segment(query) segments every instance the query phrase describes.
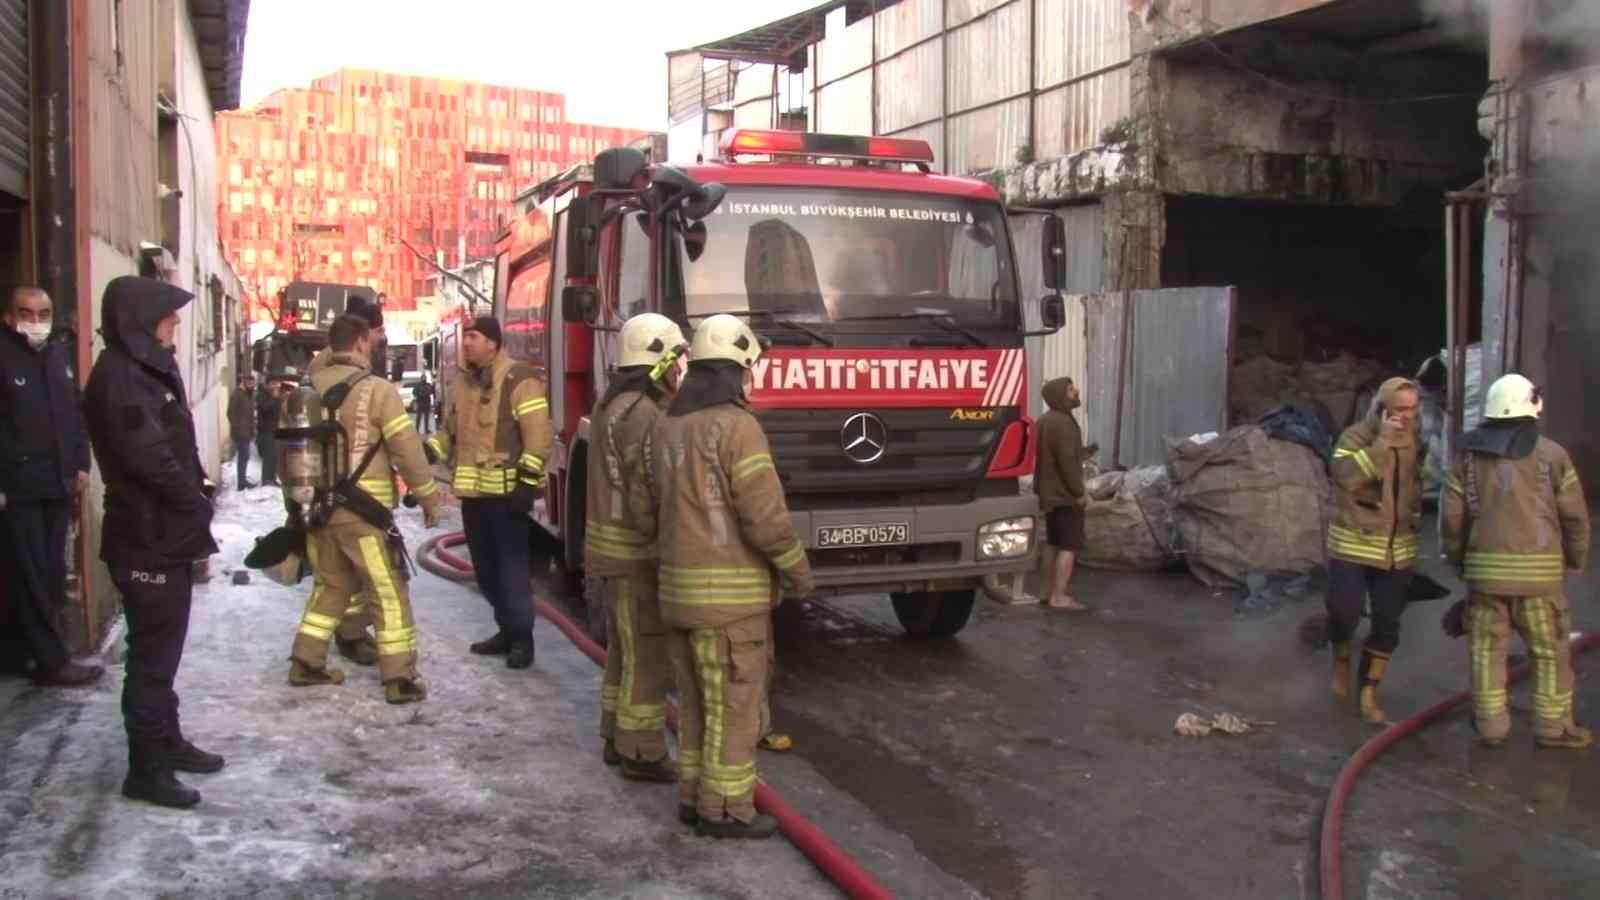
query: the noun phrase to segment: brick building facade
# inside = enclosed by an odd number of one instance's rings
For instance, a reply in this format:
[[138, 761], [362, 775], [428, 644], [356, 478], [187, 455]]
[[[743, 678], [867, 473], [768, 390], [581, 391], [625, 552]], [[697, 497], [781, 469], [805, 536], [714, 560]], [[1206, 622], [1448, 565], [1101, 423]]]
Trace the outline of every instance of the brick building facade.
[[282, 89], [250, 109], [221, 113], [217, 118], [220, 235], [227, 252], [251, 294], [250, 319], [267, 321], [272, 314], [261, 303], [293, 280], [364, 284], [387, 294], [395, 308], [411, 308], [415, 297], [427, 294], [430, 268], [401, 243], [401, 239], [448, 267], [492, 255], [495, 232], [517, 191], [609, 147], [634, 141], [646, 133], [567, 121], [563, 94], [435, 78], [343, 69], [302, 89]]

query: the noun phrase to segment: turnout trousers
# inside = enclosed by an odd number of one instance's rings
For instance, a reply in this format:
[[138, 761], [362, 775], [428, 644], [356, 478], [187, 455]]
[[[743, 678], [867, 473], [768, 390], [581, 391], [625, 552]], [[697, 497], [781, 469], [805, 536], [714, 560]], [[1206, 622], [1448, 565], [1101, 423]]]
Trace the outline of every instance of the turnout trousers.
[[512, 509], [509, 500], [503, 497], [462, 498], [461, 505], [464, 531], [480, 591], [491, 605], [501, 634], [511, 641], [531, 642], [534, 622], [531, 576], [530, 548], [532, 521], [527, 514]]
[[695, 806], [700, 817], [713, 821], [730, 818], [749, 823], [755, 816], [756, 757], [769, 664], [770, 613], [762, 613], [719, 628], [669, 629], [669, 648], [680, 705], [679, 738], [679, 804]]
[[383, 532], [363, 522], [338, 522], [307, 532], [307, 551], [315, 582], [292, 647], [292, 658], [313, 669], [325, 667], [329, 645], [342, 618], [362, 593], [372, 599], [366, 606], [375, 623], [380, 675], [382, 682], [417, 679], [417, 641], [403, 561], [396, 559]]
[[12, 611], [22, 639], [20, 650], [33, 659], [41, 672], [54, 671], [70, 661], [69, 653], [56, 628], [55, 614], [65, 595], [67, 539], [73, 500], [16, 501], [0, 513], [0, 540], [6, 541], [7, 557], [13, 571], [6, 573], [14, 578], [9, 589]]
[[122, 706], [132, 766], [150, 765], [160, 757], [166, 743], [181, 738], [175, 679], [184, 649], [190, 617], [192, 594], [192, 567], [186, 565], [147, 570], [110, 566], [112, 580], [121, 595], [126, 624], [127, 651]]
[[1569, 644], [1570, 614], [1567, 600], [1562, 592], [1544, 596], [1509, 596], [1472, 593], [1468, 606], [1474, 714], [1480, 736], [1490, 739], [1502, 739], [1510, 732], [1509, 701], [1507, 686], [1507, 647], [1513, 631], [1521, 636], [1533, 664], [1535, 728], [1537, 737], [1559, 737], [1572, 722], [1574, 677]]
[[1400, 639], [1401, 617], [1409, 603], [1407, 590], [1412, 574], [1410, 570], [1385, 570], [1356, 564], [1340, 559], [1330, 559], [1328, 563], [1328, 582], [1325, 600], [1328, 617], [1328, 638], [1336, 644], [1349, 642], [1359, 627], [1361, 617], [1370, 597], [1371, 630], [1365, 645], [1366, 650], [1387, 659], [1397, 647]]
[[668, 755], [665, 734], [665, 693], [671, 675], [667, 632], [659, 607], [656, 569], [651, 565], [626, 576], [605, 577], [607, 614], [609, 634], [601, 698], [602, 713], [601, 732], [624, 758], [648, 762], [660, 761]]

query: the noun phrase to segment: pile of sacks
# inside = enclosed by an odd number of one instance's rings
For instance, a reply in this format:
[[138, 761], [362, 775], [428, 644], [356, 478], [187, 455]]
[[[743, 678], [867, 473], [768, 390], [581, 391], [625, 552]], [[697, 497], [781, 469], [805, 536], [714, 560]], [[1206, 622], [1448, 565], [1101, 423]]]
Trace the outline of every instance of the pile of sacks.
[[1377, 361], [1343, 353], [1328, 362], [1305, 362], [1295, 365], [1280, 363], [1265, 355], [1254, 356], [1235, 365], [1230, 374], [1230, 423], [1254, 423], [1269, 412], [1284, 405], [1297, 404], [1314, 408], [1329, 431], [1338, 433], [1366, 412], [1360, 403], [1361, 393], [1390, 373]]

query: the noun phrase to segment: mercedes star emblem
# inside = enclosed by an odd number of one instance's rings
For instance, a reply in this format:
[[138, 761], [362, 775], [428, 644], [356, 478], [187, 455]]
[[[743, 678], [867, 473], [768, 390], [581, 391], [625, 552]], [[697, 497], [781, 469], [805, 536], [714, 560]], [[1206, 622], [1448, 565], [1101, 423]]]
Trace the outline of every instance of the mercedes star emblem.
[[846, 456], [855, 462], [864, 465], [874, 463], [884, 455], [887, 443], [887, 429], [883, 421], [876, 415], [864, 412], [855, 414], [847, 418], [841, 430], [841, 447]]

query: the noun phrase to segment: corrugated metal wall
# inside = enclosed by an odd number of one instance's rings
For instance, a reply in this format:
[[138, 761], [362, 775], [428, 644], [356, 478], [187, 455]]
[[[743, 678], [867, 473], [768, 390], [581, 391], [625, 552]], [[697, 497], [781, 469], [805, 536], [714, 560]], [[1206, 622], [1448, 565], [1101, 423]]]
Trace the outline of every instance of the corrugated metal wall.
[[[1234, 324], [1235, 290], [1229, 286], [1131, 292], [1132, 313], [1127, 325], [1130, 348], [1123, 394], [1121, 464], [1131, 467], [1165, 462], [1167, 439], [1226, 428], [1229, 360]], [[1100, 444], [1100, 460], [1107, 465], [1113, 463], [1117, 384], [1123, 334], [1123, 293], [1085, 297], [1087, 344], [1091, 351], [1084, 390], [1087, 442]]]
[[26, 0], [3, 0], [0, 4], [0, 189], [25, 200], [30, 194], [29, 185], [30, 144], [32, 135], [28, 12]]
[[89, 225], [91, 232], [125, 255], [136, 254], [140, 240], [159, 240], [160, 234], [156, 192], [157, 176], [156, 81], [157, 26], [156, 5], [152, 3], [90, 3], [89, 70], [90, 157], [93, 213]]

